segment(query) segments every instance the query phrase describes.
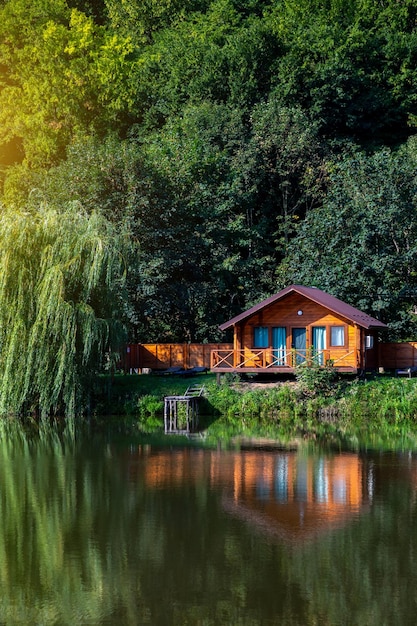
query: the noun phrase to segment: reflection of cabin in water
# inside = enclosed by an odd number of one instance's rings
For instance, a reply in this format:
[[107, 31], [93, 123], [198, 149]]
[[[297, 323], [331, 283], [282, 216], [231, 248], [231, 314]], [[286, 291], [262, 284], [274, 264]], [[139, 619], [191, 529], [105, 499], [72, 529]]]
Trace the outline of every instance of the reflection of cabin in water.
[[301, 541], [312, 538], [324, 531], [336, 528], [360, 514], [369, 502], [368, 486], [366, 482], [361, 461], [356, 454], [344, 454], [329, 458], [323, 457], [316, 458], [290, 454], [271, 455], [263, 458], [253, 454], [246, 457], [242, 455], [241, 459], [240, 476], [235, 482], [234, 493], [223, 497], [223, 505], [228, 512], [270, 534], [286, 540]]
[[186, 484], [207, 484], [210, 490], [218, 489], [221, 494], [223, 507], [228, 513], [241, 519], [263, 532], [289, 541], [302, 541], [313, 537], [324, 531], [336, 528], [358, 515], [366, 508], [372, 497], [372, 481], [366, 472], [358, 455], [349, 453], [332, 456], [312, 457], [293, 452], [269, 452], [251, 451], [223, 454], [212, 451], [194, 450], [160, 451], [148, 451], [145, 464], [141, 465], [137, 478], [131, 474], [131, 480], [142, 479], [149, 488], [176, 490]]
[[292, 285], [221, 325], [220, 329], [225, 331], [233, 328], [233, 348], [212, 350], [211, 370], [216, 372], [291, 373], [299, 363], [333, 364], [338, 371], [355, 373], [369, 368], [376, 369], [379, 365], [377, 332], [388, 328], [385, 324], [348, 304], [318, 289], [299, 285]]

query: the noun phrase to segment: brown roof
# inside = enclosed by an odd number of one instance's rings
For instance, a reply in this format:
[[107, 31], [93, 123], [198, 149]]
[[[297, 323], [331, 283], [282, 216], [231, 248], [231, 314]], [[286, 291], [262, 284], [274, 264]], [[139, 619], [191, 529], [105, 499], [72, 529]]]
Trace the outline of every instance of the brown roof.
[[387, 325], [382, 322], [325, 292], [313, 287], [307, 287], [300, 285], [291, 285], [281, 291], [263, 301], [237, 316], [219, 326], [220, 330], [225, 330], [231, 326], [251, 316], [260, 310], [270, 305], [292, 293], [297, 293], [341, 316], [353, 322], [366, 329], [376, 328], [387, 329]]

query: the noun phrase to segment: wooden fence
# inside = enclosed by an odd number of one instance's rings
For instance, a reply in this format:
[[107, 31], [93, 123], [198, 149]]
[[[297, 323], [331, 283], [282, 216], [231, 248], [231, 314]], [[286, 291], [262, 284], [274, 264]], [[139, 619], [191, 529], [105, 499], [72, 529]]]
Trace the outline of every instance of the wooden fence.
[[[213, 351], [225, 353], [229, 351], [233, 352], [233, 343], [187, 344], [181, 344], [165, 343], [163, 344], [128, 344], [122, 362], [125, 372], [138, 372], [146, 368], [153, 370], [162, 370], [171, 367], [181, 367], [185, 369], [196, 367], [212, 367], [211, 356]], [[403, 343], [380, 343], [378, 347], [379, 353], [379, 366], [389, 370], [404, 368], [417, 365], [417, 342], [405, 342]]]
[[380, 366], [386, 369], [398, 369], [417, 366], [417, 342], [405, 342], [403, 343], [383, 343], [379, 344], [379, 360]]
[[210, 368], [210, 360], [212, 350], [225, 349], [232, 349], [234, 344], [222, 344], [218, 343], [208, 344], [173, 344], [128, 344], [123, 359], [123, 367], [126, 372], [140, 371], [146, 368], [153, 370], [162, 370], [171, 367], [181, 367], [185, 369], [190, 369], [194, 367], [205, 367]]

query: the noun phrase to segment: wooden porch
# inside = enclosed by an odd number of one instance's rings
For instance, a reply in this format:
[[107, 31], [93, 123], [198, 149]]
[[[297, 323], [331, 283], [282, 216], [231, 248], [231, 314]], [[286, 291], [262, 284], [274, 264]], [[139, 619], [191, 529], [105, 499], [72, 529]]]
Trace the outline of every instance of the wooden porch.
[[[317, 363], [324, 366], [330, 359], [337, 371], [357, 373], [362, 370], [379, 368], [394, 371], [410, 367], [417, 367], [417, 342], [390, 343], [377, 342], [373, 359], [369, 358], [370, 350], [365, 351], [364, 363], [360, 365], [360, 348], [335, 348], [323, 350], [316, 350], [312, 355], [312, 349], [302, 350], [291, 349], [251, 348], [233, 349], [232, 343], [192, 344], [128, 344], [122, 364], [126, 373], [141, 372], [146, 368], [156, 372], [175, 366], [191, 370], [196, 367], [204, 367], [218, 373], [234, 372], [292, 374], [299, 362]], [[358, 341], [357, 346], [362, 342]]]
[[355, 373], [359, 372], [360, 355], [357, 349], [340, 351], [332, 350], [295, 350], [252, 349], [246, 348], [244, 349], [215, 349], [211, 351], [211, 362], [210, 367], [211, 371], [219, 373], [285, 373], [289, 374], [294, 373], [296, 366], [305, 363], [309, 365], [316, 364], [322, 366], [331, 363], [335, 369], [341, 372], [350, 372]]

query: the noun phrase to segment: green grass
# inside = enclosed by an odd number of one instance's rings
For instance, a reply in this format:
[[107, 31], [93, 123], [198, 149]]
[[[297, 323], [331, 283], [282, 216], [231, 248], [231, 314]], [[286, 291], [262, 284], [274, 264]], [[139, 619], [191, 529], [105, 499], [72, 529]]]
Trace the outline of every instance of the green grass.
[[187, 377], [175, 375], [158, 376], [150, 374], [134, 375], [115, 375], [111, 382], [108, 377], [105, 378], [106, 383], [110, 385], [112, 395], [123, 394], [136, 394], [137, 396], [152, 395], [161, 399], [168, 395], [180, 395], [184, 393], [188, 387], [197, 383], [206, 385], [215, 382], [216, 375], [208, 373]]

